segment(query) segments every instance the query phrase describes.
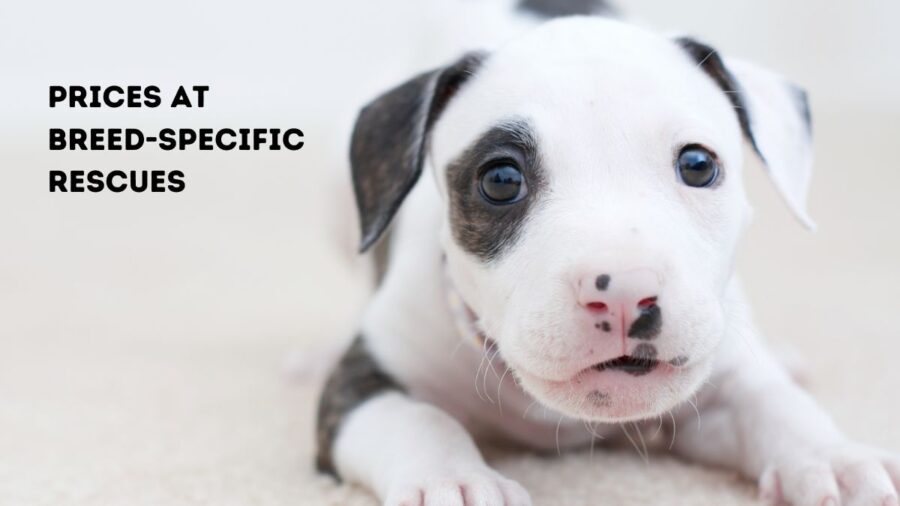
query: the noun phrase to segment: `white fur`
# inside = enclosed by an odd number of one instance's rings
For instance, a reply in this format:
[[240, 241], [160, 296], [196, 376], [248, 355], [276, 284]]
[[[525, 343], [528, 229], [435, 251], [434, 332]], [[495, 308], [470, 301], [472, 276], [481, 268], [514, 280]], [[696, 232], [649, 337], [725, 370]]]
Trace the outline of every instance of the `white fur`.
[[[335, 444], [336, 466], [346, 478], [370, 486], [388, 505], [529, 504], [526, 492], [485, 465], [472, 438], [504, 439], [532, 447], [548, 449], [589, 444], [594, 436], [619, 432], [618, 422], [664, 418], [677, 423], [695, 415], [688, 401], [704, 412], [702, 426], [681, 422], [672, 449], [689, 459], [730, 467], [760, 481], [762, 494], [771, 501], [822, 505], [829, 498], [849, 504], [895, 504], [900, 467], [897, 457], [847, 441], [817, 405], [788, 376], [760, 342], [733, 271], [735, 248], [750, 215], [742, 183], [744, 145], [736, 116], [724, 94], [668, 39], [616, 21], [582, 18], [551, 22], [499, 49], [451, 101], [432, 132], [428, 169], [406, 200], [395, 224], [389, 272], [367, 311], [361, 328], [378, 363], [409, 389], [409, 396], [389, 394], [370, 400], [348, 417]], [[532, 210], [519, 241], [490, 266], [462, 250], [451, 235], [444, 168], [481, 134], [500, 120], [526, 117], [535, 128], [549, 180], [546, 201]], [[630, 378], [608, 406], [585, 405], [586, 390], [573, 379], [588, 366], [620, 356], [619, 343], [608, 344], [585, 329], [572, 285], [584, 273], [614, 272], [649, 267], [664, 280], [665, 325], [655, 343], [662, 357], [690, 356], [689, 365], [666, 379]], [[809, 146], [801, 143], [797, 120], [778, 120], [794, 113], [768, 74], [739, 63], [737, 72], [753, 107], [766, 107], [754, 124], [775, 181], [802, 219], [809, 174]], [[726, 175], [717, 189], [692, 189], [678, 182], [672, 165], [675, 149], [686, 143], [701, 143], [717, 151]], [[496, 357], [461, 341], [445, 297], [443, 254], [455, 286], [500, 350]]]

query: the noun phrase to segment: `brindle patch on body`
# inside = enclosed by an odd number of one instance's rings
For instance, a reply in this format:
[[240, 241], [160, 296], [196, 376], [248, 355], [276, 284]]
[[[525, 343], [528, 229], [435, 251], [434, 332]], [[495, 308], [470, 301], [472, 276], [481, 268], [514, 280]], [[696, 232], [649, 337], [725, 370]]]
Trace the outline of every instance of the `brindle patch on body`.
[[404, 391], [403, 387], [381, 369], [379, 365], [366, 348], [363, 336], [357, 336], [349, 348], [332, 371], [325, 385], [320, 398], [317, 417], [317, 445], [316, 466], [319, 471], [328, 473], [339, 478], [333, 461], [332, 448], [342, 422], [351, 411], [366, 401], [384, 392], [393, 390]]
[[[545, 174], [542, 168], [536, 136], [528, 122], [521, 119], [514, 119], [497, 125], [483, 134], [464, 152], [447, 167], [447, 177], [450, 199], [450, 221], [455, 240], [465, 250], [488, 262], [497, 258], [516, 241], [530, 211], [538, 201], [546, 186]], [[521, 200], [507, 205], [496, 205], [486, 202], [480, 191], [480, 177], [493, 163], [516, 163], [524, 176], [528, 194]]]

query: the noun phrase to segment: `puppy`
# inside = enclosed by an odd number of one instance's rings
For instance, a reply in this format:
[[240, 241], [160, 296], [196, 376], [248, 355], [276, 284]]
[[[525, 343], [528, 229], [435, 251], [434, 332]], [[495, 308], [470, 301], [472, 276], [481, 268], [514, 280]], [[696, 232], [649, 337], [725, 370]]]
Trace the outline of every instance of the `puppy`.
[[471, 53], [450, 64], [415, 77], [375, 99], [360, 112], [351, 141], [351, 167], [362, 232], [361, 250], [391, 248], [383, 278], [363, 317], [358, 336], [333, 371], [322, 393], [318, 416], [318, 468], [372, 489], [387, 505], [528, 505], [529, 493], [487, 466], [474, 441], [502, 441], [539, 449], [575, 448], [619, 430], [621, 423], [695, 416], [692, 401], [703, 414], [703, 427], [682, 423], [670, 449], [687, 459], [737, 470], [758, 482], [765, 499], [794, 504], [898, 504], [900, 457], [847, 440], [810, 396], [797, 386], [760, 342], [733, 267], [736, 247], [751, 214], [742, 183], [745, 151], [759, 158], [798, 219], [812, 226], [804, 208], [812, 163], [810, 118], [804, 93], [770, 72], [723, 56], [697, 40], [661, 36], [621, 22], [597, 17], [569, 17], [550, 21], [490, 53]]

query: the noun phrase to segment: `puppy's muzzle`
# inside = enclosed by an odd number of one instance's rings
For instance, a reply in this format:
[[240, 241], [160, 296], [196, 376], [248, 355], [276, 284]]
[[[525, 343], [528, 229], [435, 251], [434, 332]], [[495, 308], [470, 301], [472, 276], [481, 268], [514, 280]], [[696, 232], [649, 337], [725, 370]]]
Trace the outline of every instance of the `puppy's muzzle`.
[[[662, 285], [660, 278], [654, 271], [647, 269], [636, 269], [617, 273], [591, 273], [580, 277], [577, 288], [579, 305], [588, 312], [596, 330], [605, 338], [621, 340], [625, 349], [627, 340], [649, 341], [656, 338], [661, 332], [663, 323], [662, 312], [659, 301]], [[622, 366], [631, 364], [625, 359]]]

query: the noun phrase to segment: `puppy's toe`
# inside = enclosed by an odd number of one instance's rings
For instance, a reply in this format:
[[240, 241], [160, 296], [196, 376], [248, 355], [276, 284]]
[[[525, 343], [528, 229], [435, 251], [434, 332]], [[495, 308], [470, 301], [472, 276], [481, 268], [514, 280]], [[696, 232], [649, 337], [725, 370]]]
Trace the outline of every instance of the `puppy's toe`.
[[464, 487], [457, 483], [452, 482], [442, 482], [424, 489], [424, 506], [467, 506], [464, 497]]
[[769, 504], [777, 504], [786, 503], [797, 506], [838, 506], [840, 502], [840, 491], [831, 468], [827, 462], [817, 461], [794, 461], [769, 471], [763, 477], [761, 481], [761, 490]]
[[770, 467], [760, 480], [761, 495], [771, 504], [830, 506], [900, 506], [898, 495], [900, 480], [900, 458], [862, 445], [846, 443], [834, 447], [822, 449], [816, 452], [776, 463]]
[[882, 463], [874, 459], [867, 459], [836, 464], [836, 470], [839, 484], [845, 499], [844, 504], [851, 506], [860, 506], [869, 505], [880, 506], [897, 505], [897, 494], [890, 476]]
[[461, 486], [466, 506], [484, 506], [505, 505], [505, 499], [497, 481], [493, 479], [481, 477], [467, 480], [467, 483]]

